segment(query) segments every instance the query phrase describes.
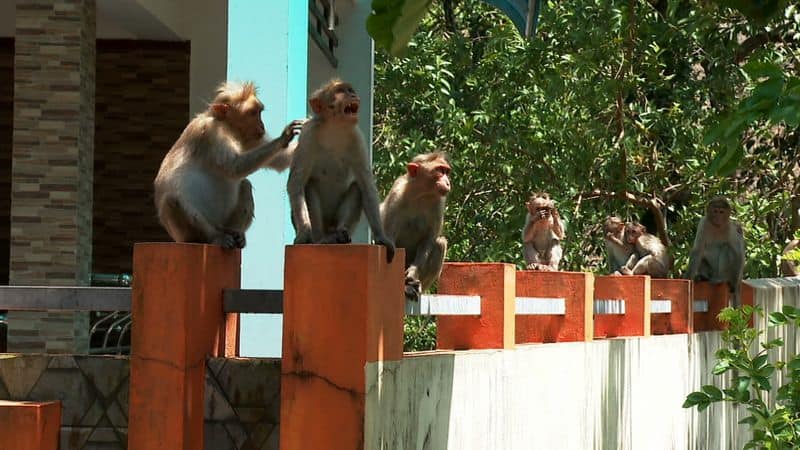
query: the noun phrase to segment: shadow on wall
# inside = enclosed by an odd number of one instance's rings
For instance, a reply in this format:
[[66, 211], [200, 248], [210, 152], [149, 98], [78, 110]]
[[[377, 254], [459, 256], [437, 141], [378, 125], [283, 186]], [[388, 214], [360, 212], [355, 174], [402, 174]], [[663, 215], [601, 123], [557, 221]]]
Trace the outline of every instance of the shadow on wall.
[[442, 450], [448, 448], [452, 408], [455, 353], [434, 351], [430, 352], [406, 353], [402, 361], [367, 364], [366, 371], [367, 398], [366, 403], [365, 448], [383, 448], [387, 449], [410, 448], [429, 450]]

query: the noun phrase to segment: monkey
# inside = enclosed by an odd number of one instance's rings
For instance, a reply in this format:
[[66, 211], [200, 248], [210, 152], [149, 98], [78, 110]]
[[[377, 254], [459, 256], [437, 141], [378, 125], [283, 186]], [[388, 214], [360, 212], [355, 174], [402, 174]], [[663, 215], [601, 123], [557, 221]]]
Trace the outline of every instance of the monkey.
[[564, 236], [564, 225], [555, 206], [548, 193], [534, 193], [526, 204], [528, 211], [522, 233], [523, 247], [523, 252], [526, 263], [526, 268], [530, 270], [557, 271], [562, 255], [560, 243]]
[[634, 222], [625, 224], [624, 231], [624, 242], [628, 245], [632, 246], [634, 250], [634, 254], [627, 264], [620, 269], [621, 273], [635, 275], [649, 275], [655, 278], [667, 278], [670, 265], [670, 258], [666, 246], [661, 242], [659, 238], [647, 232], [646, 228], [638, 222]]
[[350, 243], [352, 231], [359, 220], [363, 209], [373, 234], [375, 242], [386, 247], [388, 262], [393, 259], [395, 246], [391, 239], [386, 236], [381, 223], [379, 209], [379, 199], [368, 156], [365, 139], [357, 127], [360, 99], [351, 84], [338, 79], [333, 79], [313, 93], [309, 100], [313, 115], [303, 126], [291, 165], [287, 187], [292, 213], [292, 222], [296, 232], [294, 244], [313, 244]]
[[[800, 271], [798, 271], [797, 264], [795, 261], [789, 260], [782, 257], [780, 263], [780, 267], [781, 275], [788, 277], [792, 277], [800, 275]], [[800, 239], [794, 239], [789, 242], [783, 250], [781, 254], [783, 257], [787, 254], [792, 251], [800, 245]]]
[[407, 165], [405, 174], [397, 178], [380, 207], [381, 222], [388, 237], [394, 240], [396, 247], [405, 248], [406, 261], [405, 294], [406, 298], [413, 301], [418, 301], [423, 291], [427, 290], [439, 277], [447, 250], [447, 239], [440, 235], [443, 227], [446, 196], [450, 191], [450, 177], [451, 167], [446, 155], [440, 152], [416, 155]]
[[688, 278], [695, 281], [708, 281], [712, 283], [727, 283], [732, 296], [732, 306], [740, 306], [740, 286], [743, 275], [745, 258], [745, 244], [742, 227], [738, 222], [731, 220], [732, 206], [726, 198], [721, 196], [715, 196], [707, 204], [704, 217], [699, 221], [694, 243], [690, 253], [689, 267], [687, 273]]
[[288, 145], [300, 131], [304, 120], [294, 120], [285, 127], [280, 137], [270, 141], [260, 116], [264, 106], [257, 97], [254, 83], [223, 82], [218, 88], [214, 99], [207, 109], [192, 119], [164, 158], [154, 182], [154, 194], [159, 221], [174, 241], [215, 244], [227, 248], [242, 248], [246, 245], [245, 233], [254, 218], [254, 206], [251, 183], [245, 178], [261, 167], [270, 167], [279, 170], [285, 169], [292, 157], [293, 148]]
[[618, 217], [614, 216], [608, 216], [604, 223], [604, 240], [607, 252], [607, 260], [609, 271], [612, 275], [630, 274], [636, 259], [637, 259], [634, 246], [624, 241], [625, 222]]

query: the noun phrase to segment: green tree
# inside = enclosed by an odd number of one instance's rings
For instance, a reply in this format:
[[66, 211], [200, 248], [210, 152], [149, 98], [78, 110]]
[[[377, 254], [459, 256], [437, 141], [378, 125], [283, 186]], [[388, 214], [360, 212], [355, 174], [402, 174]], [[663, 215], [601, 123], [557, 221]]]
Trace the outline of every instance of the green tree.
[[716, 194], [728, 195], [737, 206], [736, 216], [744, 226], [747, 243], [746, 277], [775, 276], [779, 252], [800, 224], [797, 214], [799, 187], [797, 90], [800, 13], [795, 5], [780, 7], [755, 21], [731, 4], [677, 0], [551, 0], [542, 10], [537, 37], [524, 40], [504, 14], [478, 0], [452, 0], [452, 11], [444, 11], [443, 2], [433, 2], [401, 58], [377, 52], [375, 76], [375, 163], [379, 187], [388, 188], [414, 154], [435, 150], [448, 151], [453, 163], [453, 189], [448, 200], [445, 233], [450, 242], [448, 260], [522, 262], [521, 231], [525, 215], [524, 201], [534, 191], [548, 191], [555, 200], [567, 224], [563, 270], [605, 270], [600, 224], [609, 213], [643, 221], [670, 244], [675, 258], [674, 276], [684, 272], [697, 224], [707, 199]]

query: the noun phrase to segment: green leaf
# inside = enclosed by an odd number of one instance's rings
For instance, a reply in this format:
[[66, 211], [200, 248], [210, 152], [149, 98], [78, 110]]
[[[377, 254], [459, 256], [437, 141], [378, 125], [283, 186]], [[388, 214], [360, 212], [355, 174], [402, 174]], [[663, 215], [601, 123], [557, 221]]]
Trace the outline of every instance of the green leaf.
[[684, 408], [688, 408], [705, 403], [709, 403], [709, 396], [703, 392], [696, 391], [689, 394], [686, 398], [682, 406]]
[[705, 385], [701, 388], [704, 393], [706, 393], [711, 401], [721, 401], [723, 397], [723, 393], [720, 389], [713, 385]]
[[779, 312], [774, 312], [769, 315], [769, 323], [773, 325], [782, 325], [787, 323], [787, 318], [783, 313]]
[[766, 62], [755, 59], [749, 61], [743, 68], [746, 73], [752, 78], [756, 79], [765, 77], [770, 78], [783, 79], [784, 75], [783, 69], [774, 63]]
[[787, 365], [787, 367], [791, 370], [800, 370], [800, 356], [795, 356]]
[[368, 16], [366, 26], [369, 34], [374, 40], [377, 46], [386, 50], [392, 55], [397, 56], [403, 53], [422, 19], [428, 11], [432, 0], [372, 0], [372, 13]]
[[767, 353], [759, 356], [754, 359], [752, 365], [756, 370], [759, 369], [766, 364], [768, 357]]
[[755, 424], [757, 422], [756, 418], [752, 416], [749, 416], [742, 419], [737, 423], [742, 424], [746, 424], [751, 426]]
[[717, 375], [719, 375], [724, 373], [728, 370], [730, 369], [731, 363], [729, 359], [720, 359], [716, 364], [712, 371], [712, 374]]
[[744, 157], [744, 148], [739, 144], [737, 138], [737, 142], [733, 145], [729, 145], [722, 147], [710, 164], [707, 170], [708, 175], [714, 175], [723, 177], [729, 175], [735, 171]]

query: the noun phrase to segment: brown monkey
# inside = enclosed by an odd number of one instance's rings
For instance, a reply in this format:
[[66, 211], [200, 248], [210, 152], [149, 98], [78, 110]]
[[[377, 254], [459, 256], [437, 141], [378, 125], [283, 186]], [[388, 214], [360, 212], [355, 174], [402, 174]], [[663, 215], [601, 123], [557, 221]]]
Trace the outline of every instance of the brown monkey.
[[381, 220], [387, 236], [392, 239], [398, 247], [405, 248], [406, 262], [405, 294], [407, 299], [418, 300], [422, 292], [428, 289], [439, 277], [447, 249], [447, 239], [440, 235], [442, 230], [446, 197], [450, 190], [449, 176], [451, 168], [445, 154], [436, 152], [416, 156], [407, 166], [407, 173], [398, 177], [380, 207]]
[[649, 275], [655, 278], [667, 278], [670, 265], [670, 259], [666, 248], [659, 238], [647, 232], [645, 227], [637, 222], [625, 224], [624, 237], [624, 242], [629, 245], [633, 246], [635, 252], [633, 258], [621, 270], [622, 274], [643, 275]]
[[386, 247], [388, 261], [394, 256], [394, 244], [384, 233], [380, 220], [378, 196], [364, 138], [357, 127], [360, 99], [351, 85], [335, 78], [316, 91], [309, 100], [314, 116], [304, 125], [292, 163], [287, 187], [292, 211], [292, 220], [296, 233], [295, 244], [314, 243], [350, 243], [353, 229], [364, 211], [373, 233], [375, 242]]
[[741, 225], [737, 222], [730, 219], [732, 208], [728, 200], [720, 195], [711, 199], [707, 205], [705, 215], [699, 222], [693, 247], [690, 253], [690, 259], [688, 273], [688, 278], [697, 281], [708, 281], [714, 283], [728, 283], [729, 288], [733, 295], [733, 305], [737, 307], [740, 303], [739, 293], [741, 280], [743, 276], [745, 257], [745, 244]]
[[175, 241], [216, 244], [227, 248], [244, 247], [246, 230], [252, 222], [254, 211], [251, 183], [244, 178], [262, 167], [270, 167], [283, 171], [291, 157], [290, 142], [301, 129], [303, 120], [296, 120], [287, 125], [279, 138], [269, 141], [260, 117], [263, 105], [256, 96], [256, 88], [252, 82], [240, 83], [225, 82], [220, 85], [209, 108], [192, 119], [164, 158], [154, 182], [155, 202], [160, 222]]
[[[797, 264], [795, 261], [787, 260], [782, 257], [781, 259], [780, 266], [781, 274], [787, 277], [791, 277], [800, 275], [800, 271], [798, 271]], [[784, 256], [796, 248], [800, 245], [800, 239], [794, 239], [789, 242], [783, 250], [781, 254]]]
[[529, 270], [557, 271], [562, 255], [560, 243], [564, 236], [564, 227], [554, 202], [547, 193], [537, 193], [532, 195], [526, 205], [528, 211], [522, 233], [524, 257]]
[[607, 252], [607, 261], [609, 268], [609, 273], [617, 275], [624, 273], [630, 273], [637, 258], [634, 246], [625, 242], [624, 240], [625, 222], [618, 217], [614, 216], [609, 216], [604, 223], [604, 240]]

